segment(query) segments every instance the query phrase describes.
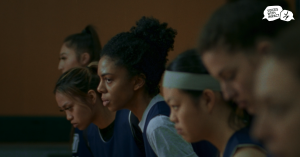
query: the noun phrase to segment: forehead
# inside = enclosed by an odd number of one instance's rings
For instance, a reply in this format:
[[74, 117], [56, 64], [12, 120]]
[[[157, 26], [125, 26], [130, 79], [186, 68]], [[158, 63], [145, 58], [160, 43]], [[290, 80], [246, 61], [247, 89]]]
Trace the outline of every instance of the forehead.
[[176, 101], [181, 100], [180, 98], [186, 95], [179, 90], [180, 89], [175, 88], [171, 88], [163, 87], [163, 97], [164, 97], [166, 101]]
[[288, 96], [289, 94], [297, 92], [297, 89], [299, 84], [297, 81], [296, 77], [293, 75], [291, 67], [276, 59], [272, 57], [269, 57], [263, 61], [259, 70], [258, 71], [256, 78], [255, 91], [257, 98], [267, 98], [265, 97], [280, 98], [285, 97], [286, 93]]
[[60, 92], [56, 92], [55, 95], [56, 101], [57, 101], [59, 105], [63, 105], [63, 103], [70, 102], [71, 102], [74, 100], [72, 99], [68, 96], [65, 94]]
[[234, 53], [230, 53], [224, 50], [220, 49], [216, 49], [214, 50], [210, 50], [204, 53], [202, 57], [205, 65], [212, 74], [215, 74], [219, 72], [224, 69], [237, 66], [240, 63], [245, 61], [246, 57], [243, 53], [239, 52]]
[[120, 66], [116, 65], [116, 61], [111, 58], [107, 56], [102, 56], [100, 60], [98, 66], [98, 75], [100, 76], [106, 74], [110, 74], [115, 76], [119, 76], [123, 77], [125, 74], [127, 78], [128, 72], [128, 71], [124, 66]]
[[67, 47], [65, 43], [64, 43], [61, 48], [60, 54], [75, 54], [75, 50], [72, 48]]
[[101, 58], [98, 65], [98, 73], [106, 73], [116, 68], [115, 62], [109, 57], [105, 56], [101, 57]]

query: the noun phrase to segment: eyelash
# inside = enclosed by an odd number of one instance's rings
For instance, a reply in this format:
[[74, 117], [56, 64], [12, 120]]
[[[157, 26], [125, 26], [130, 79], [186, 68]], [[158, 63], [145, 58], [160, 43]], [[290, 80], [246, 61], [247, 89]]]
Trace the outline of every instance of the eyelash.
[[70, 107], [66, 108], [62, 110], [59, 111], [62, 112], [63, 112], [67, 110], [71, 110], [72, 108], [73, 107]]
[[67, 58], [65, 57], [61, 57], [60, 60], [65, 60]]
[[230, 74], [229, 77], [226, 77], [225, 80], [230, 81], [234, 79], [236, 75], [236, 73], [234, 72]]
[[172, 105], [171, 108], [175, 109], [173, 110], [178, 110], [179, 106], [177, 105]]
[[111, 83], [112, 79], [106, 78], [105, 79], [105, 80], [108, 84]]

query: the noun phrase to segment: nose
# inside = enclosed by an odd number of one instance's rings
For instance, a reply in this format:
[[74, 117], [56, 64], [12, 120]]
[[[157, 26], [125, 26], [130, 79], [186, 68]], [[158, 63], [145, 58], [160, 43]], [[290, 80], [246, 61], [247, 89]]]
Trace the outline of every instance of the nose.
[[170, 121], [174, 122], [174, 123], [178, 122], [178, 118], [177, 120], [175, 113], [171, 111], [170, 116]]
[[98, 84], [97, 91], [100, 93], [106, 93], [107, 91], [105, 86], [103, 82], [105, 81], [100, 81], [99, 86]]
[[221, 83], [221, 91], [222, 89], [224, 99], [228, 101], [229, 100], [233, 99], [233, 98], [235, 94], [233, 93], [235, 93], [232, 87], [229, 85], [225, 83]]
[[62, 71], [63, 69], [63, 65], [62, 61], [59, 61], [58, 68], [58, 70]]
[[66, 112], [66, 118], [69, 122], [70, 121], [74, 118], [73, 117], [70, 113]]

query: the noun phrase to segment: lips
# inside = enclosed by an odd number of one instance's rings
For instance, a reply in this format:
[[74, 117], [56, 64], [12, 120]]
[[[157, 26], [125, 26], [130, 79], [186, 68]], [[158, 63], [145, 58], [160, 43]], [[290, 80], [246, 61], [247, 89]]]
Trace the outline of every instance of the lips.
[[77, 129], [78, 124], [76, 123], [71, 123], [75, 129], [76, 127]]
[[176, 129], [178, 134], [181, 135], [183, 134], [183, 130], [180, 128], [174, 128]]
[[236, 101], [236, 102], [239, 107], [239, 108], [244, 109], [245, 109], [249, 106], [248, 105], [247, 101]]
[[105, 98], [101, 98], [103, 102], [103, 106], [109, 106], [107, 105], [111, 102], [109, 100]]

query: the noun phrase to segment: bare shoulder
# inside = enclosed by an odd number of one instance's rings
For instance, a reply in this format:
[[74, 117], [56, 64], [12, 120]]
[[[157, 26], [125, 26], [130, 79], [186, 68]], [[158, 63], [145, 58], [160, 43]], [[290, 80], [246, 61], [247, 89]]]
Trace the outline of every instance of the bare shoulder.
[[235, 157], [265, 157], [267, 156], [265, 152], [262, 150], [256, 147], [241, 147], [243, 148], [238, 148], [234, 155], [232, 156]]

